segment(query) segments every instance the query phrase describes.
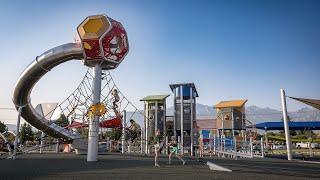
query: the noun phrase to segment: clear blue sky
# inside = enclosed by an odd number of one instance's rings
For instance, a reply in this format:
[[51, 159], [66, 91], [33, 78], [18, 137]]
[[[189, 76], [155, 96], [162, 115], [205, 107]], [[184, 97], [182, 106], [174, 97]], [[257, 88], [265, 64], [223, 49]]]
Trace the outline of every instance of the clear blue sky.
[[[131, 1], [0, 1], [0, 24], [1, 55], [0, 62], [1, 92], [0, 107], [13, 107], [11, 100], [12, 93], [15, 82], [22, 71], [36, 56], [51, 48], [68, 42], [72, 42], [76, 32], [77, 25], [88, 15], [105, 13], [123, 23], [128, 32], [130, 47], [130, 52], [123, 62], [113, 74], [120, 88], [136, 105], [143, 107], [139, 99], [147, 95], [162, 93], [171, 93], [168, 84], [178, 82], [195, 82], [200, 96], [198, 102], [205, 104], [212, 105], [221, 100], [244, 98], [249, 99], [248, 104], [280, 109], [280, 88], [286, 89], [288, 94], [292, 96], [312, 98], [320, 98], [320, 1], [283, 1], [279, 0], [233, 1], [228, 0], [224, 1]], [[77, 86], [86, 69], [80, 62], [70, 62], [53, 70], [36, 86], [32, 96], [33, 103], [52, 101], [60, 101]], [[303, 105], [289, 101], [289, 109], [295, 110]]]

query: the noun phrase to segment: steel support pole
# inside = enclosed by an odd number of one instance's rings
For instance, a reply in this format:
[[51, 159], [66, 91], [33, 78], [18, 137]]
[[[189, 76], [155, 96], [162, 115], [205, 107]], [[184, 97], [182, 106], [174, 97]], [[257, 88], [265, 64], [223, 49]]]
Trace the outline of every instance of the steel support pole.
[[224, 135], [224, 117], [223, 112], [221, 112], [222, 118], [222, 126], [221, 135]]
[[212, 156], [212, 142], [211, 137], [212, 139], [211, 130], [209, 133], [209, 148], [210, 154], [209, 152], [210, 156], [211, 158]]
[[174, 119], [174, 122], [173, 120], [174, 124], [174, 137], [176, 141], [177, 138], [177, 131], [176, 133], [177, 129], [176, 125], [177, 127], [176, 122], [177, 124], [176, 120], [177, 122], [176, 106], [176, 87], [174, 90], [174, 100], [173, 101], [174, 105], [173, 103], [174, 117], [173, 115]]
[[147, 118], [146, 117], [145, 128], [145, 154], [148, 154], [149, 153], [148, 148], [148, 139], [149, 141], [148, 137], [149, 133], [148, 135], [149, 123], [149, 106], [147, 102], [145, 101], [146, 116]]
[[219, 138], [220, 140], [220, 150], [222, 153], [223, 149], [223, 135], [221, 134]]
[[181, 84], [180, 89], [180, 98], [181, 102], [180, 104], [181, 108], [180, 106], [181, 111], [180, 109], [181, 117], [181, 127], [180, 125], [181, 132], [181, 136], [180, 134], [181, 140], [181, 155], [185, 154], [184, 153], [184, 126], [183, 128], [184, 124], [184, 113], [183, 108], [184, 110], [183, 95], [183, 87]]
[[[98, 149], [98, 142], [99, 122], [99, 116], [94, 116], [89, 122], [89, 129], [88, 140], [88, 144], [87, 161], [90, 162], [97, 161]], [[101, 75], [102, 69], [100, 65], [98, 64], [97, 63], [93, 69], [93, 76], [92, 89], [93, 99], [92, 104], [95, 104], [100, 103], [101, 89]]]
[[121, 141], [122, 147], [122, 151], [121, 151], [123, 155], [125, 152], [125, 138], [126, 130], [125, 132], [126, 124], [126, 112], [124, 109], [123, 113], [122, 124], [122, 132]]
[[140, 143], [140, 152], [142, 155], [143, 151], [143, 140], [144, 130], [141, 129]]
[[237, 141], [236, 137], [233, 137], [234, 139], [233, 138], [234, 142], [234, 151], [235, 155], [234, 153], [234, 158], [237, 159]]
[[261, 154], [263, 158], [265, 157], [264, 148], [264, 143], [263, 138], [262, 136], [260, 141], [261, 145]]
[[154, 132], [155, 134], [152, 136], [155, 136], [157, 130], [158, 130], [158, 103], [156, 100], [155, 105], [155, 127]]
[[235, 122], [234, 119], [234, 111], [233, 107], [231, 111], [232, 115], [231, 113], [232, 123], [232, 136], [234, 137], [235, 136], [234, 129]]
[[164, 103], [163, 106], [163, 119], [164, 117], [163, 121], [164, 119], [163, 126], [163, 133], [165, 140], [165, 142], [166, 152], [163, 154], [168, 155], [167, 153], [168, 153], [167, 145], [168, 143], [168, 136], [167, 129], [166, 116], [167, 118], [166, 113], [166, 98], [163, 103]]
[[216, 134], [214, 134], [213, 145], [214, 156], [215, 154], [216, 156]]
[[250, 137], [250, 155], [252, 159], [253, 157], [253, 139], [254, 138]]
[[40, 154], [44, 153], [43, 152], [44, 140], [44, 138], [45, 134], [42, 130], [41, 135], [40, 148]]
[[223, 151], [226, 151], [226, 147], [225, 146], [226, 142], [226, 138], [224, 134], [223, 136]]
[[194, 139], [193, 124], [194, 119], [193, 116], [193, 112], [194, 114], [193, 109], [193, 90], [191, 86], [190, 89], [190, 104], [191, 118], [190, 117], [191, 121], [191, 127], [190, 131], [191, 145], [191, 156], [194, 156]]
[[55, 149], [56, 153], [59, 153], [59, 139], [56, 139], [56, 151]]
[[234, 145], [234, 151], [237, 152], [237, 141], [236, 137], [233, 137]]
[[18, 146], [18, 142], [20, 133], [20, 124], [21, 116], [22, 108], [24, 107], [19, 107], [18, 110], [18, 116], [16, 130], [16, 135], [14, 143], [13, 159], [16, 159], [16, 155]]
[[269, 144], [268, 146], [268, 140], [267, 129], [265, 129], [265, 146], [267, 150], [268, 148]]
[[312, 157], [313, 157], [312, 147], [312, 143], [310, 142], [308, 142], [309, 150], [309, 156]]
[[167, 135], [167, 129], [166, 125], [167, 127], [166, 116], [167, 118], [166, 113], [166, 98], [163, 103], [164, 103], [163, 106], [163, 112], [164, 120], [163, 125], [164, 123], [163, 127], [164, 125], [163, 129], [164, 127], [163, 132], [166, 137]]
[[164, 154], [168, 155], [169, 153], [168, 139], [168, 136], [165, 137], [165, 141], [166, 153]]
[[285, 91], [282, 89], [280, 90], [281, 94], [282, 109], [284, 124], [285, 132], [286, 142], [287, 150], [287, 154], [288, 160], [292, 160], [291, 142], [289, 127], [288, 117], [287, 110], [286, 99], [285, 95]]

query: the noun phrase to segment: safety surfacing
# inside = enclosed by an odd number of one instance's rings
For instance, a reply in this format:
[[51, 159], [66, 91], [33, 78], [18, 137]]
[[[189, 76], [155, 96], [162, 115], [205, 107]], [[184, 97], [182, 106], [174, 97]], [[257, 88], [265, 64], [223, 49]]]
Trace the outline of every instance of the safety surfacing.
[[[27, 154], [21, 155], [15, 160], [0, 160], [0, 179], [92, 179], [163, 179], [167, 180], [172, 179], [179, 179], [183, 180], [194, 179], [279, 179], [320, 179], [320, 164], [316, 164], [299, 162], [290, 162], [285, 160], [268, 158], [264, 159], [240, 159], [236, 160], [217, 158], [205, 158], [200, 160], [196, 158], [191, 159], [186, 157], [187, 162], [184, 166], [178, 159], [174, 158], [169, 166], [167, 156], [161, 156], [159, 164], [162, 167], [158, 168], [154, 167], [154, 159], [152, 156], [111, 154], [99, 155], [99, 161], [87, 163], [85, 155], [65, 154]], [[232, 170], [233, 172], [213, 171], [205, 164], [209, 161], [225, 168]]]

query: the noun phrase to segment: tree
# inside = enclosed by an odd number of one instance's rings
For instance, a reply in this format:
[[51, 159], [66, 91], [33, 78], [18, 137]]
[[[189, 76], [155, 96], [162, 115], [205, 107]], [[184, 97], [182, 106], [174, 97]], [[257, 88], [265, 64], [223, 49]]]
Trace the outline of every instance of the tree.
[[27, 141], [33, 141], [34, 139], [34, 131], [33, 133], [32, 128], [30, 124], [24, 123], [21, 128], [20, 134], [19, 135], [21, 143], [23, 144]]
[[0, 133], [6, 132], [8, 129], [8, 128], [4, 123], [0, 121]]
[[63, 114], [61, 114], [59, 118], [55, 121], [56, 124], [62, 127], [65, 127], [69, 125], [69, 122], [67, 117]]
[[120, 140], [120, 139], [122, 135], [122, 130], [117, 128], [115, 128], [110, 131], [105, 132], [105, 137], [109, 137], [111, 140], [115, 140], [116, 141]]
[[34, 132], [34, 138], [33, 136], [34, 140], [35, 140], [40, 142], [41, 140], [41, 138], [42, 132], [38, 130], [39, 131]]

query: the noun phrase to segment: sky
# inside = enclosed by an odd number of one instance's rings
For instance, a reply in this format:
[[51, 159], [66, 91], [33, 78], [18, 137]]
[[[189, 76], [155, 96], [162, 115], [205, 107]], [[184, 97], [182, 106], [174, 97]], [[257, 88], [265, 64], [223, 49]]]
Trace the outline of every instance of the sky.
[[[0, 108], [13, 108], [12, 97], [14, 86], [20, 74], [34, 58], [47, 50], [65, 43], [73, 42], [76, 35], [76, 28], [87, 16], [97, 14], [105, 14], [121, 22], [126, 29], [129, 38], [130, 50], [127, 56], [117, 69], [112, 70], [112, 74], [120, 90], [137, 106], [142, 108], [143, 104], [139, 100], [147, 95], [158, 94], [172, 94], [168, 85], [172, 83], [194, 82], [199, 94], [198, 102], [211, 106], [223, 100], [242, 99], [249, 99], [247, 104], [277, 109], [281, 108], [280, 93], [280, 88], [286, 89], [287, 95], [298, 97], [311, 98], [320, 98], [320, 58], [320, 1], [291, 1], [277, 0], [235, 1], [230, 0], [218, 1], [192, 0], [176, 1], [172, 0], [126, 1], [117, 0], [99, 1], [9, 1], [0, 1], [0, 54]], [[87, 68], [79, 61], [71, 61], [55, 68], [42, 78], [34, 88], [31, 98], [34, 105], [45, 102], [59, 102], [69, 95], [79, 84]], [[15, 121], [15, 111], [0, 109], [0, 121]], [[292, 111], [305, 106], [289, 100], [288, 108]], [[168, 98], [168, 104], [172, 103], [172, 98]]]

